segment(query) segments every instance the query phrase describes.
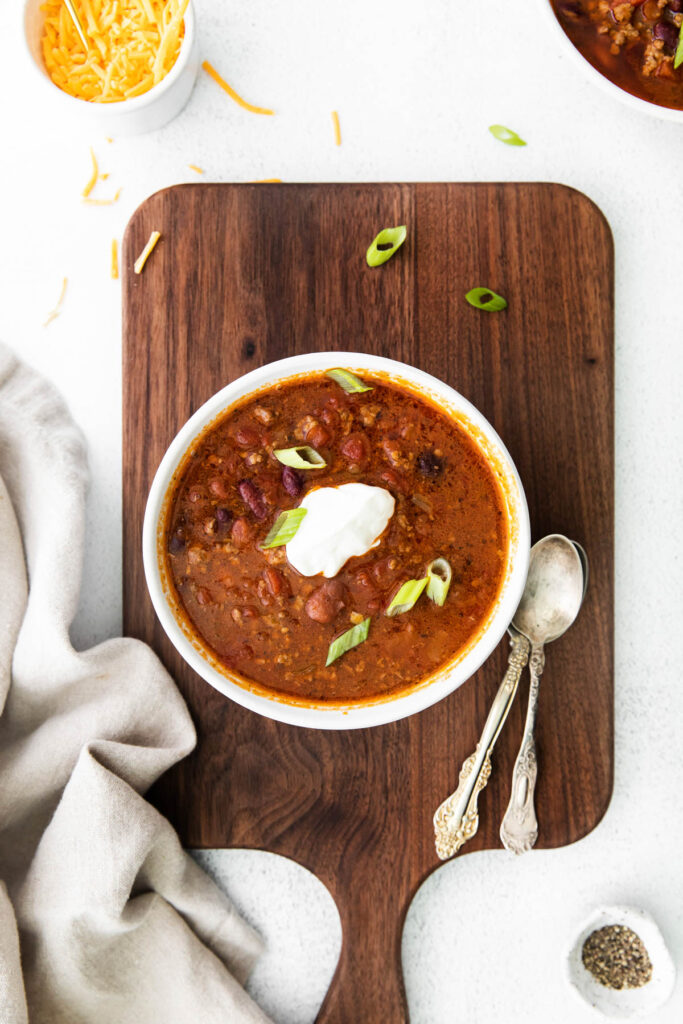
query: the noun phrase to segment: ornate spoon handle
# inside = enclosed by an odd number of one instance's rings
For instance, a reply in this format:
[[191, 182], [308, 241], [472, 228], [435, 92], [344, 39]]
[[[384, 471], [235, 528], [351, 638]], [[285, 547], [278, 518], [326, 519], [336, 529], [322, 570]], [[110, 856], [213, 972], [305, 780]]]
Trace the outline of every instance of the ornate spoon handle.
[[513, 772], [511, 797], [499, 831], [504, 847], [516, 854], [526, 852], [534, 846], [538, 835], [538, 826], [534, 805], [534, 797], [537, 775], [537, 762], [534, 738], [534, 729], [537, 710], [540, 679], [545, 663], [545, 658], [542, 644], [533, 644], [529, 661], [531, 679], [528, 705], [523, 736]]
[[508, 668], [489, 712], [481, 737], [474, 753], [468, 757], [461, 768], [458, 789], [441, 804], [434, 816], [435, 842], [437, 854], [441, 860], [446, 860], [455, 854], [465, 842], [476, 833], [479, 821], [477, 804], [479, 792], [486, 786], [491, 772], [491, 753], [515, 696], [521, 674], [528, 660], [530, 644], [527, 638], [510, 628], [511, 651], [508, 660]]

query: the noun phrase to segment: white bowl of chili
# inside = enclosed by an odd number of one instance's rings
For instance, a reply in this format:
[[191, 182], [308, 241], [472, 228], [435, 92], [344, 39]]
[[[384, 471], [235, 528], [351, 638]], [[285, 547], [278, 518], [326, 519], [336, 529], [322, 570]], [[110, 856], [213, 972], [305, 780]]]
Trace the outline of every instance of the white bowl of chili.
[[[44, 40], [47, 14], [43, 0], [25, 0], [23, 18], [23, 42], [40, 96], [49, 104], [46, 108], [76, 124], [80, 123], [110, 136], [131, 136], [157, 130], [169, 122], [183, 109], [191, 94], [199, 69], [199, 51], [194, 12], [191, 2], [184, 11], [181, 24], [181, 36], [175, 58], [158, 83], [136, 95], [104, 101], [98, 101], [71, 94], [54, 81], [46, 64]], [[99, 62], [101, 56], [88, 29], [88, 18], [80, 11], [90, 45], [90, 54]], [[59, 16], [71, 41], [76, 30], [64, 7]], [[56, 39], [57, 63], [65, 60]], [[125, 49], [118, 40], [115, 50], [121, 54]], [[140, 6], [138, 14], [143, 15], [148, 6]]]
[[[143, 527], [143, 561], [149, 592], [160, 623], [182, 658], [217, 690], [254, 712], [293, 725], [325, 729], [363, 728], [398, 720], [438, 702], [471, 677], [499, 643], [515, 611], [526, 580], [530, 545], [529, 512], [519, 475], [501, 439], [473, 405], [443, 382], [413, 367], [378, 356], [333, 352], [296, 356], [261, 367], [232, 382], [206, 402], [179, 431], [161, 461], [150, 490]], [[386, 495], [375, 542], [326, 575], [301, 576], [288, 561], [280, 516], [303, 509], [312, 492], [341, 492], [348, 482]], [[328, 373], [339, 369], [356, 376], [364, 390], [350, 392]], [[334, 510], [316, 529], [334, 535]], [[354, 503], [339, 515], [353, 528]], [[438, 574], [451, 579], [450, 591], [432, 580]]]
[[[656, 118], [683, 123], [683, 67], [675, 73], [680, 77], [678, 96], [674, 96], [675, 83], [653, 74], [646, 78], [636, 72], [631, 61], [627, 61], [626, 47], [620, 44], [619, 52], [611, 53], [609, 47], [610, 39], [607, 32], [598, 33], [597, 23], [591, 38], [583, 0], [537, 0], [540, 12], [557, 43], [589, 80], [604, 92], [634, 110]], [[668, 60], [671, 56], [671, 47], [661, 54]], [[665, 22], [672, 30], [679, 27], [670, 22]], [[613, 27], [614, 33], [620, 29], [615, 20]], [[670, 102], [678, 102], [680, 106], [672, 106]]]

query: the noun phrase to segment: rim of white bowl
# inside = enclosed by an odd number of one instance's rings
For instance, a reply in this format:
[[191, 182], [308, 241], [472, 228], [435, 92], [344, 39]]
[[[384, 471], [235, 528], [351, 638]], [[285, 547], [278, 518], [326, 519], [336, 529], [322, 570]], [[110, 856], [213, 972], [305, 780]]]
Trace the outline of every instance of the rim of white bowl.
[[550, 0], [538, 0], [538, 5], [543, 12], [547, 24], [551, 27], [551, 31], [561, 40], [564, 50], [571, 54], [571, 58], [583, 71], [585, 76], [605, 92], [633, 109], [652, 117], [676, 122], [683, 123], [683, 110], [663, 106], [636, 96], [617, 85], [599, 71], [584, 57], [564, 31], [560, 22], [555, 13]]
[[[485, 417], [455, 389], [424, 371], [395, 360], [363, 353], [334, 351], [303, 354], [272, 362], [239, 377], [209, 398], [179, 430], [166, 451], [155, 474], [146, 505], [142, 535], [143, 563], [148, 590], [157, 616], [168, 638], [186, 663], [210, 685], [240, 705], [263, 716], [292, 725], [322, 729], [345, 730], [382, 725], [415, 714], [440, 701], [469, 679], [491, 654], [504, 635], [519, 602], [526, 581], [530, 546], [530, 527], [527, 503], [520, 476], [505, 445]], [[515, 546], [510, 555], [507, 578], [487, 625], [462, 657], [433, 674], [429, 680], [394, 698], [388, 697], [353, 705], [290, 704], [288, 695], [251, 690], [214, 668], [179, 623], [167, 598], [159, 565], [159, 540], [166, 497], [175, 471], [204, 428], [233, 404], [265, 386], [303, 374], [324, 371], [341, 364], [360, 372], [367, 370], [393, 374], [394, 378], [451, 402], [466, 421], [479, 433], [496, 455], [496, 462], [505, 469], [507, 486], [514, 485], [514, 495], [508, 495], [516, 534], [511, 541]]]
[[51, 95], [59, 94], [67, 100], [73, 111], [96, 108], [97, 112], [106, 116], [106, 110], [118, 114], [138, 111], [153, 103], [172, 87], [187, 66], [191, 58], [195, 31], [195, 19], [193, 5], [191, 0], [185, 12], [184, 19], [185, 30], [178, 55], [171, 69], [158, 84], [139, 96], [110, 103], [96, 103], [70, 95], [53, 82], [41, 57], [40, 64], [31, 49], [27, 36], [27, 12], [29, 0], [25, 1], [23, 11], [22, 36], [25, 50], [31, 65], [40, 79], [49, 86]]

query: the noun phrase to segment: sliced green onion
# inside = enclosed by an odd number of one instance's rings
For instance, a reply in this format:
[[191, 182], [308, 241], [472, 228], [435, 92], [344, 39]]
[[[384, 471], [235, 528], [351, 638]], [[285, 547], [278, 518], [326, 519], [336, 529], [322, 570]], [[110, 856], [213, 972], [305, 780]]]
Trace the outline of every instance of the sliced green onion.
[[330, 645], [325, 668], [330, 665], [341, 656], [367, 639], [369, 630], [370, 618], [368, 617], [359, 624], [352, 627], [336, 639]]
[[427, 596], [435, 603], [439, 606], [443, 606], [447, 596], [452, 577], [452, 572], [451, 567], [447, 560], [441, 557], [431, 562], [427, 569]]
[[273, 548], [287, 544], [296, 534], [303, 519], [307, 513], [307, 509], [303, 508], [296, 508], [281, 513], [261, 545], [261, 549]]
[[390, 617], [407, 612], [413, 607], [421, 595], [428, 582], [428, 576], [418, 580], [410, 580], [403, 584], [391, 602], [385, 613], [386, 615]]
[[677, 47], [674, 58], [674, 69], [677, 69], [683, 62], [683, 22], [679, 32], [679, 39]]
[[326, 372], [326, 375], [340, 385], [345, 392], [350, 393], [360, 393], [373, 390], [372, 386], [369, 386], [348, 370], [336, 368]]
[[281, 464], [298, 469], [321, 469], [326, 466], [326, 462], [319, 453], [309, 446], [299, 446], [290, 448], [275, 450], [273, 453]]
[[508, 145], [515, 146], [526, 146], [527, 144], [517, 133], [502, 125], [493, 124], [489, 128], [490, 133], [498, 140]]
[[407, 236], [407, 229], [405, 225], [394, 227], [386, 228], [379, 232], [367, 250], [366, 255], [367, 264], [371, 267], [380, 266], [389, 260], [403, 243]]
[[506, 299], [494, 292], [490, 289], [482, 287], [478, 287], [472, 289], [466, 293], [465, 297], [468, 302], [476, 308], [492, 312], [505, 309], [508, 305]]

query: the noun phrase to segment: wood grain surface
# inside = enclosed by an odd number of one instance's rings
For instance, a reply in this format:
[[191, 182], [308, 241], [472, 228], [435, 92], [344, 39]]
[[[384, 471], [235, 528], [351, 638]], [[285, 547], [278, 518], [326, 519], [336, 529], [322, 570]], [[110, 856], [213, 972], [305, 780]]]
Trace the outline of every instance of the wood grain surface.
[[[358, 1024], [407, 1020], [400, 965], [403, 918], [417, 886], [436, 865], [431, 815], [456, 785], [461, 762], [473, 749], [506, 663], [506, 641], [476, 676], [440, 704], [410, 719], [371, 730], [333, 733], [298, 729], [259, 718], [214, 691], [182, 663], [157, 623], [146, 589], [141, 560], [141, 526], [148, 487], [167, 445], [190, 414], [221, 386], [254, 367], [287, 355], [316, 350], [364, 350], [412, 363], [450, 383], [480, 409], [504, 439], [522, 476], [530, 508], [533, 538], [559, 531], [582, 542], [590, 555], [591, 579], [586, 602], [574, 629], [548, 649], [538, 720], [540, 848], [569, 844], [596, 827], [610, 800], [613, 768], [613, 254], [610, 227], [588, 198], [564, 186], [541, 184], [424, 184], [184, 185], [153, 194], [135, 213], [124, 237], [123, 456], [125, 632], [152, 644], [178, 682], [198, 728], [195, 753], [165, 775], [151, 795], [189, 847], [253, 847], [287, 855], [312, 870], [329, 888], [342, 915], [343, 943], [338, 969], [318, 1021]], [[465, 852], [499, 847], [498, 828], [509, 798], [511, 770], [521, 735], [527, 688], [526, 680], [495, 751], [493, 777], [480, 799], [480, 830]], [[364, 250], [381, 227], [406, 223], [409, 237], [399, 253], [379, 270], [366, 267]], [[508, 297], [505, 313], [489, 314], [469, 307], [463, 293], [481, 284]], [[134, 261], [154, 228], [163, 235], [140, 277], [131, 272]]]

